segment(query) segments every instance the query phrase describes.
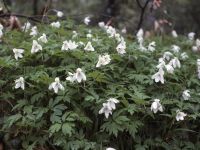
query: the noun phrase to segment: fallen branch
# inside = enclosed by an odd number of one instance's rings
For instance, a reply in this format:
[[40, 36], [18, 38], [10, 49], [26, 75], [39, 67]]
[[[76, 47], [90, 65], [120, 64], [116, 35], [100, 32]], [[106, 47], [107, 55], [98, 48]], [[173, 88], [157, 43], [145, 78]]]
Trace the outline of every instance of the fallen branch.
[[6, 18], [12, 16], [20, 17], [21, 18], [25, 18], [29, 20], [30, 20], [41, 23], [42, 21], [36, 18], [39, 16], [30, 16], [19, 14], [11, 13], [7, 13], [5, 14], [0, 14], [0, 18]]

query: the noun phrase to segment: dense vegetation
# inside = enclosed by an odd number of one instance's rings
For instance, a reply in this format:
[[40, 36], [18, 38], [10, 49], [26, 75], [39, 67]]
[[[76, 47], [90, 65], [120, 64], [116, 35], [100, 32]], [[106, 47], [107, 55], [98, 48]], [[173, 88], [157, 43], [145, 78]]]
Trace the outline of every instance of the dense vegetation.
[[[15, 30], [11, 31], [3, 29], [3, 35], [0, 47], [0, 72], [1, 76], [0, 81], [0, 101], [3, 109], [1, 127], [2, 134], [5, 134], [5, 141], [9, 142], [13, 139], [18, 139], [25, 150], [39, 149], [58, 148], [65, 150], [76, 150], [80, 149], [89, 150], [102, 150], [109, 147], [112, 147], [118, 150], [134, 150], [156, 149], [177, 150], [200, 149], [199, 136], [199, 119], [200, 113], [199, 100], [200, 84], [197, 72], [197, 59], [199, 54], [192, 51], [191, 48], [195, 44], [194, 39], [189, 39], [185, 37], [155, 37], [153, 43], [148, 39], [143, 42], [142, 31], [138, 35], [138, 39], [126, 36], [125, 40], [113, 29], [100, 24], [101, 27], [91, 28], [84, 25], [75, 25], [71, 20], [61, 22], [61, 26], [55, 25], [38, 25], [38, 29], [34, 28], [23, 32]], [[160, 75], [159, 78], [161, 82], [154, 82], [153, 78], [158, 70], [164, 71], [164, 76]], [[107, 58], [105, 63], [98, 60], [102, 57]], [[57, 83], [58, 89], [53, 83]], [[70, 39], [76, 43], [69, 42]], [[181, 47], [172, 46], [175, 44]], [[171, 67], [167, 66], [168, 61]], [[111, 102], [111, 105], [105, 105]], [[23, 49], [18, 51], [15, 49]]]

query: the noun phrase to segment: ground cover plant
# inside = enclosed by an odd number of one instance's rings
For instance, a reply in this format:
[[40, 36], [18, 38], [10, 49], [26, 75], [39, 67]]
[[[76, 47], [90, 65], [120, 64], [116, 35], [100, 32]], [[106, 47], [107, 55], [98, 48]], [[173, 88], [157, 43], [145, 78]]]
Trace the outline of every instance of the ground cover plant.
[[61, 22], [54, 22], [49, 25], [39, 24], [35, 26], [26, 23], [21, 31], [14, 30], [9, 31], [1, 27], [0, 61], [0, 101], [3, 110], [1, 116], [1, 131], [4, 135], [4, 139], [8, 143], [15, 139], [22, 149], [30, 150], [47, 149], [80, 150], [78, 149], [90, 150], [101, 150], [105, 149], [110, 150], [137, 150], [186, 149], [200, 149], [199, 136], [199, 96], [199, 91], [200, 63], [198, 50], [200, 46], [199, 40], [194, 39], [194, 33], [190, 33], [187, 37], [178, 37], [174, 30], [173, 36], [161, 36], [148, 39], [144, 39], [144, 34], [142, 29], [138, 32], [136, 37], [130, 37], [114, 28], [106, 25], [101, 21], [98, 27], [88, 27], [89, 18], [85, 18], [85, 25], [75, 25], [73, 21], [69, 20]]

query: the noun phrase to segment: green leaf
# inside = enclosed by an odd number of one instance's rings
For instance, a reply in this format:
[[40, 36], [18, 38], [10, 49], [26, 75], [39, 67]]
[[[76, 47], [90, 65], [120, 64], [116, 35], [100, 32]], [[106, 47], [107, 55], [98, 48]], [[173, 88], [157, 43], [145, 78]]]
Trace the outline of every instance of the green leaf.
[[68, 135], [71, 136], [74, 130], [74, 128], [73, 130], [74, 124], [72, 123], [67, 123], [69, 122], [65, 123], [62, 125], [62, 131], [64, 135]]
[[52, 125], [51, 125], [49, 129], [50, 133], [53, 134], [57, 132], [61, 129], [61, 124], [57, 123]]

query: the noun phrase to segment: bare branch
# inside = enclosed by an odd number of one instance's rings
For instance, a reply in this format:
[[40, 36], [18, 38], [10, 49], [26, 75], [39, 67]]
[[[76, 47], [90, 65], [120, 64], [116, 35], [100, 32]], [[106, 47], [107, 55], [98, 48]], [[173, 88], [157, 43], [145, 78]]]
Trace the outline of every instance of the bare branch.
[[38, 18], [34, 16], [30, 16], [19, 14], [11, 13], [8, 13], [4, 14], [0, 14], [0, 18], [6, 18], [12, 16], [21, 17], [22, 18], [26, 18], [33, 21], [38, 22], [42, 22], [38, 19], [36, 19]]
[[139, 4], [139, 0], [136, 0], [138, 4], [139, 8], [140, 6], [141, 12], [139, 22], [137, 26], [137, 32], [141, 27], [143, 22], [144, 16], [145, 11], [148, 5], [151, 0], [146, 0], [145, 4], [144, 5], [143, 7], [141, 4], [140, 2]]
[[136, 0], [136, 1], [138, 5], [141, 9], [143, 8], [140, 2], [138, 1], [140, 0]]
[[6, 1], [4, 0], [3, 1], [4, 7], [6, 8], [7, 12], [11, 13], [9, 12], [11, 12], [7, 5]]

